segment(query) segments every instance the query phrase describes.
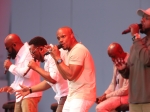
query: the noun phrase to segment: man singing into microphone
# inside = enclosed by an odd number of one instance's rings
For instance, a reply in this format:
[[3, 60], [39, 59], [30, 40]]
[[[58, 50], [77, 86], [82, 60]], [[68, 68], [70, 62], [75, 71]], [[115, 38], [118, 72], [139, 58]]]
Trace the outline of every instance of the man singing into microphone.
[[120, 71], [119, 71], [124, 78], [129, 79], [129, 111], [132, 112], [150, 112], [150, 8], [146, 10], [141, 10], [141, 9], [137, 11], [138, 15], [142, 17], [141, 21], [142, 27], [142, 31], [146, 36], [143, 38], [140, 37], [139, 30], [140, 30], [138, 25], [136, 24], [134, 24], [130, 25], [131, 33], [133, 40], [133, 44], [130, 50], [130, 55], [127, 63], [126, 64], [122, 63], [122, 60], [118, 58], [118, 59], [115, 60], [117, 67]]
[[[48, 52], [50, 52], [50, 50], [48, 50], [52, 48], [47, 48], [47, 43], [45, 39], [42, 37], [39, 36], [35, 37], [29, 41], [30, 48], [30, 52], [33, 57], [34, 58], [39, 61], [41, 62], [45, 62], [44, 69], [43, 69], [36, 64], [35, 61], [32, 60], [30, 61], [28, 66], [32, 69], [40, 74], [45, 80], [40, 83], [36, 85], [31, 87], [27, 87], [21, 84], [22, 90], [20, 90], [16, 91], [20, 93], [17, 94], [17, 97], [23, 96], [23, 97], [31, 93], [37, 92], [39, 91], [43, 91], [48, 89], [52, 87], [52, 88], [56, 94], [55, 97], [56, 101], [57, 99], [58, 104], [56, 112], [62, 112], [62, 110], [68, 94], [68, 84], [66, 79], [65, 81], [59, 72], [57, 68], [56, 64], [54, 60]], [[65, 57], [67, 52], [66, 50], [60, 49], [61, 55], [62, 60], [65, 61]]]
[[68, 50], [68, 52], [66, 60], [64, 62], [61, 58], [60, 52], [56, 46], [53, 47], [52, 50], [51, 54], [54, 59], [58, 69], [64, 79], [68, 80], [69, 93], [68, 94], [67, 99], [65, 103], [65, 107], [63, 108], [63, 112], [87, 112], [94, 103], [96, 99], [96, 88], [95, 73], [95, 69], [94, 62], [90, 53], [88, 49], [82, 44], [77, 41], [71, 28], [67, 26], [65, 26], [58, 29], [56, 35], [59, 42], [62, 45], [63, 49]]
[[[14, 81], [9, 88], [9, 86], [8, 86], [1, 88], [0, 87], [0, 92], [9, 92], [11, 93], [15, 91], [16, 90], [20, 89], [19, 83], [29, 87], [38, 84], [40, 81], [40, 75], [36, 72], [32, 70], [31, 70], [24, 76], [25, 71], [28, 69], [28, 65], [29, 61], [33, 59], [31, 55], [29, 50], [29, 46], [27, 42], [25, 43], [23, 43], [18, 35], [14, 34], [9, 34], [5, 39], [4, 41], [7, 52], [8, 50], [9, 56], [13, 59], [15, 59], [15, 64], [12, 64], [11, 60], [10, 62], [10, 59], [5, 60], [4, 65], [5, 68], [15, 76], [15, 80]], [[22, 102], [21, 99], [21, 98], [16, 99], [15, 107], [14, 112], [37, 112], [38, 110], [38, 102], [40, 101], [42, 94], [41, 92], [36, 92], [31, 94], [30, 94], [23, 98]], [[36, 64], [39, 66], [39, 63]]]

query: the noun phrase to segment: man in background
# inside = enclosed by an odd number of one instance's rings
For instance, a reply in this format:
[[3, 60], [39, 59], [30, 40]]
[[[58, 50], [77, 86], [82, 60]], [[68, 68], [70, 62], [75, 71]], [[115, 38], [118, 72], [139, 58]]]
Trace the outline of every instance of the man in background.
[[[124, 104], [128, 104], [128, 84], [129, 86], [128, 80], [122, 77], [118, 71], [118, 70], [115, 64], [114, 64], [114, 68], [112, 80], [109, 86], [102, 96], [98, 97], [96, 103], [98, 103], [98, 105], [96, 107], [96, 112], [115, 112], [115, 109], [121, 105]], [[128, 57], [129, 55], [125, 52], [124, 51], [120, 44], [116, 43], [111, 43], [109, 46], [107, 52], [108, 50], [108, 56], [112, 59], [113, 64], [115, 60], [115, 59], [120, 58], [125, 62], [127, 62]]]
[[[14, 81], [10, 86], [5, 86], [7, 87], [0, 88], [0, 92], [7, 92], [12, 93], [16, 90], [21, 89], [21, 88], [19, 85], [19, 84], [24, 85], [29, 87], [38, 84], [40, 81], [40, 75], [36, 72], [32, 70], [30, 70], [25, 74], [26, 70], [27, 72], [29, 62], [33, 59], [31, 55], [29, 50], [29, 46], [27, 42], [25, 43], [23, 43], [18, 35], [14, 34], [9, 34], [5, 39], [4, 41], [7, 52], [8, 50], [9, 56], [10, 58], [15, 59], [15, 64], [12, 64], [11, 60], [10, 62], [10, 59], [5, 60], [4, 64], [4, 68], [10, 72], [15, 76], [15, 80]], [[30, 94], [23, 98], [22, 102], [21, 99], [21, 98], [16, 99], [15, 108], [14, 107], [14, 112], [38, 112], [38, 102], [40, 101], [42, 94], [42, 92], [36, 92], [31, 94]], [[36, 62], [38, 66], [39, 66], [39, 63]]]

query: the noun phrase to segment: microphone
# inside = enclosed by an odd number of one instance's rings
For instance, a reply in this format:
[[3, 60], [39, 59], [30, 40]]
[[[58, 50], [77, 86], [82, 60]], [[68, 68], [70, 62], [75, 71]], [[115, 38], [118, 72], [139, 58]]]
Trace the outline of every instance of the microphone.
[[[49, 49], [44, 55], [44, 56], [50, 54], [51, 53], [51, 49]], [[61, 49], [62, 47], [62, 45], [60, 44], [56, 46], [58, 47], [56, 48]]]
[[[8, 69], [5, 68], [4, 74], [6, 74], [8, 70]], [[11, 57], [8, 53], [7, 59], [11, 59]]]
[[29, 72], [30, 68], [28, 68], [26, 72], [25, 72], [23, 76], [24, 76]]
[[59, 48], [57, 49], [61, 49], [62, 47], [62, 45], [60, 44], [56, 46]]
[[[132, 30], [129, 28], [125, 30], [121, 33], [123, 34], [126, 34], [130, 32]], [[140, 30], [142, 28], [142, 24], [138, 24]]]
[[[28, 68], [26, 72], [25, 72], [23, 76], [24, 76], [29, 72], [30, 68]], [[36, 61], [36, 59], [34, 58], [35, 63]]]
[[[44, 55], [44, 56], [50, 54], [51, 50], [50, 48]], [[24, 76], [29, 72], [30, 68], [28, 68], [26, 72], [25, 72], [23, 76]], [[62, 48], [62, 45], [60, 44], [56, 46], [58, 47], [58, 49]], [[34, 58], [35, 63], [36, 61], [36, 59]]]

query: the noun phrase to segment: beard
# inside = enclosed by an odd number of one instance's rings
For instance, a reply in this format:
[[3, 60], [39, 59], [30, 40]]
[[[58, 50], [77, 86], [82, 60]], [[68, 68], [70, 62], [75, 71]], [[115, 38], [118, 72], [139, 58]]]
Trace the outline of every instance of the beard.
[[147, 29], [142, 29], [141, 28], [140, 33], [144, 34], [148, 34], [146, 33], [150, 32], [150, 28], [145, 28]]
[[9, 55], [8, 56], [13, 59], [15, 59], [15, 58], [17, 54], [17, 53], [12, 47], [12, 52], [7, 54]]
[[[38, 61], [43, 63], [45, 61], [41, 54], [39, 54], [37, 58], [35, 56], [34, 59], [35, 62]], [[49, 53], [48, 55], [50, 55]]]
[[[45, 61], [41, 55], [40, 56], [40, 60], [39, 61], [43, 63]], [[50, 54], [49, 53], [49, 55], [50, 55]]]

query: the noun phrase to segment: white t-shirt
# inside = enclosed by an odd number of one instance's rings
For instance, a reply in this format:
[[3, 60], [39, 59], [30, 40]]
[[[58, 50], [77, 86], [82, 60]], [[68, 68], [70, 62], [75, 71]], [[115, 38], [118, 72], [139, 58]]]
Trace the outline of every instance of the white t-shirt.
[[79, 43], [75, 45], [68, 53], [67, 59], [65, 63], [69, 66], [69, 64], [78, 65], [84, 66], [83, 67], [83, 69], [79, 76], [80, 77], [78, 77], [72, 81], [68, 81], [69, 83], [69, 93], [67, 99], [67, 100], [76, 99], [84, 99], [86, 100], [95, 101], [96, 97], [96, 86], [95, 73], [95, 69], [94, 62], [90, 53], [87, 48], [83, 45]]

